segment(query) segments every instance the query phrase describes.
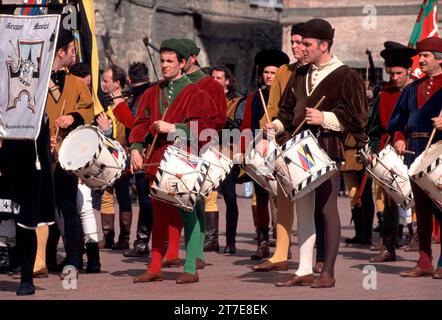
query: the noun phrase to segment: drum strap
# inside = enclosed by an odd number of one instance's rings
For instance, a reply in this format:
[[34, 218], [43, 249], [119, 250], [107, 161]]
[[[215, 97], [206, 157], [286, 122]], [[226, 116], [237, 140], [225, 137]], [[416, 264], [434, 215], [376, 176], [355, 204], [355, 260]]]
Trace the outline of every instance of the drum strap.
[[54, 83], [52, 79], [50, 79], [49, 91], [51, 95], [57, 104], [60, 99], [61, 95], [61, 94], [59, 86]]

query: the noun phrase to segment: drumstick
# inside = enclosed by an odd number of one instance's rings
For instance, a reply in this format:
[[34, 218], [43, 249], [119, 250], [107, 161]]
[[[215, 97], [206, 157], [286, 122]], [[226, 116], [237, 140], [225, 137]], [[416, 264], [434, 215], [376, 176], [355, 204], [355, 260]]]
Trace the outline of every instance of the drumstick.
[[[62, 109], [61, 112], [60, 117], [62, 117], [64, 113], [66, 102], [66, 100], [64, 100], [62, 105]], [[55, 136], [55, 143], [56, 143], [58, 138], [59, 132], [60, 127], [58, 126], [57, 125]]]
[[[153, 149], [155, 145], [159, 134], [157, 132], [153, 140], [151, 145], [148, 150], [145, 161], [148, 162], [149, 159], [153, 151]], [[166, 107], [166, 109], [162, 116], [161, 121], [164, 121], [166, 115], [169, 109], [169, 107]]]
[[[435, 135], [437, 129], [435, 128], [433, 128], [431, 135], [428, 142], [424, 153], [424, 158], [428, 152], [430, 146]], [[439, 117], [442, 117], [442, 108], [439, 114]]]
[[262, 91], [261, 89], [258, 89], [260, 96], [263, 107], [265, 113], [266, 119], [269, 124], [271, 123], [270, 118], [268, 113], [266, 104], [263, 96]]
[[161, 164], [159, 163], [151, 163], [147, 164], [142, 164], [142, 168], [144, 168], [152, 166], [158, 166]]
[[415, 152], [413, 151], [407, 150], [402, 151], [405, 153], [403, 154], [406, 154], [415, 155]]
[[[293, 136], [295, 136], [301, 129], [304, 125], [306, 121], [306, 119], [304, 119], [301, 123], [296, 129], [292, 135]], [[325, 96], [322, 96], [322, 97], [316, 104], [313, 109], [318, 109], [320, 105], [321, 105], [325, 98]]]

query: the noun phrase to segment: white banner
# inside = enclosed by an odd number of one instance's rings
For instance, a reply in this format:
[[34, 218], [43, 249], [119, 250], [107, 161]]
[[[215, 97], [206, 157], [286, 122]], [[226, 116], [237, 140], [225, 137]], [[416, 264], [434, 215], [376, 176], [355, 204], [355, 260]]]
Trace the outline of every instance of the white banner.
[[34, 140], [38, 137], [41, 121], [45, 107], [51, 73], [52, 63], [54, 58], [60, 15], [20, 16], [0, 15], [0, 138], [9, 139], [27, 139]]

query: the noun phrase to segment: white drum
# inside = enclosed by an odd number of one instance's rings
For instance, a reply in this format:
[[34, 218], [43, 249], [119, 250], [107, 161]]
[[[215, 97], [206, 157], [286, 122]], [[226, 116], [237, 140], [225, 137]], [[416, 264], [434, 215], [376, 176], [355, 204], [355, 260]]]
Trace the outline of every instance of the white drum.
[[379, 185], [388, 195], [390, 195], [397, 204], [404, 209], [409, 209], [414, 205], [414, 201], [410, 181], [408, 175], [408, 170], [402, 159], [397, 154], [391, 145], [387, 145], [384, 149], [380, 151], [378, 155], [374, 155], [369, 163], [366, 167], [367, 172]]
[[206, 151], [201, 154], [202, 159], [203, 159], [209, 163], [209, 169], [203, 185], [201, 189], [201, 195], [206, 198], [211, 192], [217, 188], [222, 180], [224, 180], [227, 175], [233, 167], [233, 161], [224, 155], [213, 146], [210, 146]]
[[310, 131], [306, 130], [292, 138], [279, 148], [274, 150], [274, 155], [270, 154], [266, 159], [267, 165], [274, 169], [274, 174], [284, 193], [291, 201], [295, 201], [315, 189], [331, 177], [338, 169], [335, 162], [331, 160], [327, 154], [319, 145], [316, 139]]
[[423, 189], [442, 211], [442, 141], [440, 141], [432, 145], [431, 145], [425, 157], [423, 153], [415, 160], [409, 169], [408, 173], [410, 177], [421, 189]]
[[83, 125], [70, 132], [67, 137], [63, 140], [59, 153], [59, 161], [62, 168], [67, 171], [72, 173], [82, 180], [86, 185], [92, 189], [103, 189], [113, 184], [121, 175], [126, 166], [127, 157], [123, 148], [118, 142], [107, 137], [96, 127], [89, 125]]
[[245, 154], [245, 164], [244, 169], [249, 176], [264, 189], [268, 192], [271, 197], [276, 197], [277, 191], [277, 182], [273, 174], [272, 169], [268, 167], [265, 161], [265, 158], [268, 154], [273, 153], [276, 147], [274, 140], [268, 140], [267, 154], [263, 155], [254, 148], [254, 145], [258, 143], [263, 140], [262, 134], [258, 134], [255, 138], [251, 143], [248, 149]]
[[190, 154], [173, 146], [169, 146], [166, 150], [164, 154], [152, 183], [151, 190], [151, 196], [156, 199], [165, 202], [183, 209], [187, 211], [192, 211], [201, 192], [201, 189], [208, 173], [210, 164], [206, 161], [196, 156]]

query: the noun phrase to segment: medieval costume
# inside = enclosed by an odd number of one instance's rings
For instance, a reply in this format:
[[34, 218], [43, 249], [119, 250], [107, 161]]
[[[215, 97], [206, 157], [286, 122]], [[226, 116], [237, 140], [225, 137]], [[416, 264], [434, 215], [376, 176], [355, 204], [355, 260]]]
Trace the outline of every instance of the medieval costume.
[[[405, 155], [405, 163], [410, 166], [416, 158], [424, 151], [432, 130], [433, 126], [432, 118], [438, 117], [441, 111], [442, 105], [442, 76], [440, 73], [436, 75], [428, 75], [404, 88], [397, 102], [389, 122], [387, 130], [392, 136], [395, 144], [398, 140], [407, 141], [407, 149], [416, 153]], [[432, 264], [432, 252], [431, 247], [432, 227], [433, 223], [432, 214], [433, 212], [440, 220], [441, 216], [441, 211], [433, 203], [430, 197], [413, 181], [411, 181], [412, 190], [414, 196], [417, 221], [417, 229], [419, 240], [419, 260], [416, 266], [409, 271], [401, 272], [400, 275], [404, 277], [417, 277], [431, 275], [435, 278], [442, 279], [442, 257], [439, 260], [435, 271]], [[425, 39], [418, 43], [416, 47], [418, 52], [442, 52], [442, 39], [434, 37]], [[434, 143], [442, 139], [442, 132], [438, 129], [432, 143]]]
[[[383, 89], [374, 101], [371, 107], [368, 133], [370, 137], [370, 146], [373, 152], [377, 153], [382, 150], [389, 139], [387, 131], [387, 127], [395, 105], [399, 97], [402, 90], [390, 82]], [[397, 205], [389, 195], [384, 193], [383, 225], [381, 232], [382, 242], [386, 249], [376, 256], [370, 259], [371, 262], [379, 262], [396, 261], [396, 256], [395, 248], [396, 240], [396, 236], [399, 226], [399, 209]], [[384, 42], [385, 49], [381, 51], [381, 55], [385, 60], [385, 66], [389, 68], [394, 67], [403, 67], [406, 73], [412, 64], [411, 57], [417, 54], [416, 50], [391, 41]], [[355, 217], [355, 229], [356, 227], [356, 219], [363, 219]]]
[[[317, 137], [319, 144], [329, 156], [333, 160], [338, 164], [344, 161], [344, 142], [342, 136], [342, 131], [352, 135], [358, 143], [362, 145], [368, 140], [363, 132], [368, 120], [368, 110], [365, 89], [362, 79], [359, 74], [344, 64], [335, 56], [331, 56], [330, 60], [323, 65], [308, 64], [297, 69], [296, 74], [290, 94], [290, 103], [281, 105], [278, 116], [274, 122], [278, 128], [277, 133], [292, 132], [300, 125], [305, 116], [306, 108], [314, 106], [324, 95], [326, 98], [320, 107], [324, 120], [321, 126], [307, 125], [302, 129], [308, 129]], [[311, 284], [315, 288], [331, 287], [335, 285], [334, 272], [334, 267], [339, 245], [340, 235], [340, 224], [337, 203], [339, 172], [336, 172], [332, 177], [317, 188], [296, 202], [298, 221], [298, 235], [300, 246], [300, 264], [298, 269], [288, 281], [277, 283], [276, 286], [290, 286], [302, 284]], [[314, 210], [324, 217], [325, 257], [325, 263], [320, 277], [314, 280], [312, 273], [312, 259], [315, 236]], [[332, 40], [334, 36], [334, 30], [327, 21], [320, 19], [312, 19], [304, 25], [301, 35], [305, 38]]]
[[[188, 138], [197, 137], [202, 130], [212, 128], [214, 115], [209, 112], [215, 108], [207, 94], [202, 91], [184, 75], [174, 80], [165, 80], [150, 88], [142, 95], [136, 120], [131, 132], [130, 140], [134, 142], [131, 148], [136, 149], [141, 153], [146, 141], [152, 139], [156, 134], [154, 127], [154, 122], [161, 119], [165, 111], [170, 108], [165, 117], [164, 121], [175, 124], [176, 128], [186, 132]], [[134, 279], [134, 282], [145, 282], [162, 280], [162, 257], [170, 223], [177, 220], [170, 217], [180, 214], [183, 220], [187, 255], [182, 276], [178, 279], [176, 283], [190, 283], [199, 281], [198, 275], [196, 271], [196, 259], [203, 254], [204, 232], [204, 215], [202, 211], [195, 209], [191, 212], [185, 212], [170, 204], [152, 199], [153, 208], [152, 259], [147, 271]], [[167, 134], [159, 134], [151, 156], [148, 161], [152, 163], [159, 163], [168, 146], [173, 142], [167, 140]], [[174, 51], [187, 59], [191, 53], [176, 39], [169, 39], [162, 42], [161, 48]], [[157, 172], [157, 166], [148, 166], [147, 173], [153, 179]], [[190, 132], [190, 124], [193, 120], [198, 122], [198, 132]]]

